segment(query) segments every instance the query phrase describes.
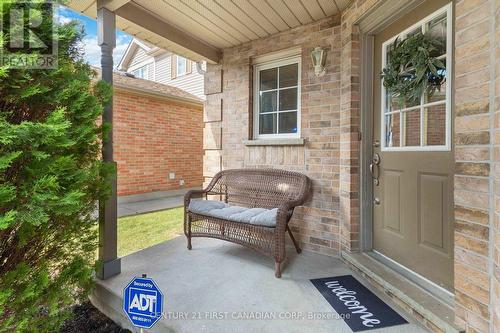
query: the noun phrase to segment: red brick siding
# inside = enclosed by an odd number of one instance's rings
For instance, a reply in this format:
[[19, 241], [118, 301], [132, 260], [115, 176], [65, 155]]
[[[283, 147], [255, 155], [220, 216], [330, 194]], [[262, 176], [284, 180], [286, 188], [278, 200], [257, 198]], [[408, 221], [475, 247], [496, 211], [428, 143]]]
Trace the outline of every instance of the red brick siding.
[[[114, 156], [118, 166], [118, 196], [201, 186], [203, 180], [202, 175], [203, 108], [170, 101], [164, 99], [139, 95], [119, 90], [114, 93]], [[169, 172], [174, 172], [177, 177], [173, 180], [169, 179]], [[186, 182], [184, 186], [179, 185], [180, 178]]]

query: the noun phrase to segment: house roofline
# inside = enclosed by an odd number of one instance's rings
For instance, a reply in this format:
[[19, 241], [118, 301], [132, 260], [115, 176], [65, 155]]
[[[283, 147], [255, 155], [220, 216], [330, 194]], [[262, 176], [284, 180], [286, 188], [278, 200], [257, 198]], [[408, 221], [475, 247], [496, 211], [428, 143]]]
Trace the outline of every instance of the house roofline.
[[[187, 104], [203, 108], [205, 101], [195, 95], [186, 92], [179, 88], [165, 84], [156, 82], [133, 77], [126, 74], [115, 71], [113, 73], [113, 88], [118, 91], [126, 91], [141, 95], [150, 96], [158, 98], [167, 99], [175, 102]], [[174, 93], [165, 92], [161, 90], [161, 86], [167, 87], [186, 94], [188, 96], [183, 96], [183, 94], [178, 95]], [[97, 67], [91, 66], [97, 76], [94, 79], [99, 81], [101, 73], [101, 69]], [[140, 82], [146, 83], [153, 86], [148, 87], [140, 85]], [[121, 79], [122, 76], [124, 80]]]
[[140, 40], [134, 37], [130, 42], [126, 50], [120, 60], [118, 64], [117, 69], [123, 71], [129, 64], [132, 58], [138, 47], [142, 48], [148, 55], [154, 57], [166, 52], [166, 51], [160, 48], [155, 46], [151, 47], [146, 44]]
[[196, 107], [203, 108], [204, 102], [203, 100], [200, 100], [183, 97], [173, 95], [148, 89], [138, 87], [119, 83], [113, 83], [113, 86], [116, 91], [126, 91], [145, 96], [150, 96], [158, 98], [166, 99], [170, 101], [196, 106]]
[[128, 58], [131, 58], [137, 47], [137, 44], [133, 41], [135, 41], [135, 38], [129, 42], [129, 43], [126, 50], [122, 56], [117, 67], [118, 70], [124, 70], [125, 65], [124, 67], [125, 62], [129, 62], [131, 60]]

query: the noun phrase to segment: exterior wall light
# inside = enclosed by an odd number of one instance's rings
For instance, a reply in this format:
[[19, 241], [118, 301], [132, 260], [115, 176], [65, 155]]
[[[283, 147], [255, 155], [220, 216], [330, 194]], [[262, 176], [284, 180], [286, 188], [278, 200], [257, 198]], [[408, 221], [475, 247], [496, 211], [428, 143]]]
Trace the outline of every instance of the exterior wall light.
[[325, 66], [326, 58], [327, 51], [324, 49], [320, 47], [315, 47], [311, 52], [311, 57], [315, 73], [316, 76], [319, 77], [323, 76], [326, 72]]

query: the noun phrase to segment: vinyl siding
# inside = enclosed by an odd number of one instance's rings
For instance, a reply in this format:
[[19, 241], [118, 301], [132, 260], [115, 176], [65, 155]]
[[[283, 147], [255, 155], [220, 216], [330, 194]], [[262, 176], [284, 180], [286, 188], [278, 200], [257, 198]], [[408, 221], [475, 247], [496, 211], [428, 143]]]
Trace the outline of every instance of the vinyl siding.
[[139, 64], [148, 60], [152, 58], [152, 57], [147, 54], [141, 47], [138, 47], [133, 57], [129, 66], [129, 68], [132, 68]]
[[147, 66], [145, 79], [154, 80], [155, 76], [154, 71], [154, 61], [153, 57], [147, 54], [142, 48], [138, 48], [135, 53], [129, 66], [127, 69], [128, 73], [143, 67]]
[[160, 83], [171, 85], [177, 87], [195, 95], [205, 100], [204, 89], [203, 75], [199, 74], [196, 69], [196, 63], [192, 62], [192, 68], [191, 73], [177, 77], [172, 80], [171, 65], [171, 54], [166, 54], [168, 55], [163, 55], [156, 58], [156, 81]]
[[171, 53], [162, 54], [153, 59], [153, 57], [149, 56], [142, 48], [138, 48], [132, 59], [130, 64], [126, 70], [130, 72], [140, 67], [139, 65], [148, 61], [151, 60], [151, 62], [148, 66], [148, 73], [147, 78], [154, 81], [165, 84], [177, 87], [203, 99], [205, 99], [204, 90], [204, 80], [203, 76], [197, 72], [196, 63], [192, 61], [192, 68], [191, 73], [177, 77], [172, 80], [171, 61]]

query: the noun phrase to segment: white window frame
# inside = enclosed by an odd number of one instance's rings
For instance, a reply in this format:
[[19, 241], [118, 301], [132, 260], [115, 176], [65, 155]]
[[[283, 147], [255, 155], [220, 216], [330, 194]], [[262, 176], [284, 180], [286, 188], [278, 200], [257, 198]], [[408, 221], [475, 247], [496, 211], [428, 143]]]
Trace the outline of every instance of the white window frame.
[[[131, 73], [137, 78], [146, 79], [148, 79], [149, 75], [149, 64], [145, 64], [145, 65], [138, 67], [132, 70], [131, 69]], [[144, 77], [140, 77], [135, 74], [138, 71], [142, 71], [140, 70], [144, 71]]]
[[[413, 25], [389, 39], [382, 44], [382, 68], [386, 66], [387, 47], [394, 42], [394, 40], [400, 36], [404, 36], [411, 31], [419, 27], [425, 26], [426, 23], [439, 16], [445, 13], [447, 22], [446, 27], [446, 74], [445, 78], [446, 82], [446, 88], [445, 107], [446, 111], [445, 122], [445, 145], [425, 146], [423, 144], [424, 115], [425, 108], [437, 104], [443, 104], [442, 101], [423, 104], [423, 95], [419, 105], [412, 107], [405, 108], [392, 112], [386, 112], [386, 90], [381, 80], [381, 132], [381, 151], [451, 151], [451, 135], [452, 129], [451, 125], [452, 99], [452, 63], [453, 55], [452, 42], [453, 38], [452, 31], [453, 22], [452, 17], [452, 2], [439, 9]], [[401, 114], [408, 111], [420, 109], [420, 146], [412, 146], [390, 147], [386, 147], [386, 116], [392, 114], [397, 113]], [[402, 126], [403, 128], [402, 116], [400, 116], [400, 138], [403, 133]], [[400, 140], [400, 144], [403, 142]]]
[[[177, 55], [176, 58], [176, 77], [178, 77], [186, 75], [188, 72], [188, 67], [187, 69], [188, 64], [188, 60], [185, 58], [181, 56]], [[184, 68], [184, 72], [179, 72], [179, 60], [183, 60], [185, 64]]]
[[[277, 59], [264, 62], [254, 65], [253, 72], [253, 129], [254, 139], [277, 139], [296, 138], [300, 138], [301, 134], [301, 54], [296, 54], [289, 56], [284, 55], [281, 59], [278, 55], [272, 57]], [[297, 88], [297, 132], [295, 133], [259, 134], [260, 96], [260, 72], [264, 70], [283, 66], [297, 64], [298, 68], [297, 79], [297, 86], [291, 86], [285, 88]], [[279, 82], [277, 82], [278, 87], [277, 100], [277, 105], [279, 105]], [[278, 71], [278, 81], [279, 79], [279, 69]], [[279, 125], [279, 119], [278, 121], [277, 128]]]

